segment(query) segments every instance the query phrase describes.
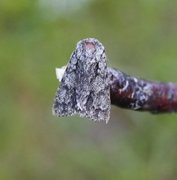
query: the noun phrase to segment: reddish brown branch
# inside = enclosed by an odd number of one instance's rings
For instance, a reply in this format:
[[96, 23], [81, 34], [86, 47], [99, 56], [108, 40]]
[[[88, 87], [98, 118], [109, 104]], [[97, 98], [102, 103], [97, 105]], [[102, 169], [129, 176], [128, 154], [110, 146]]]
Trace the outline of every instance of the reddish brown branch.
[[154, 113], [169, 112], [173, 112], [177, 111], [177, 84], [171, 83], [162, 83], [144, 80], [133, 77], [121, 72], [121, 71], [110, 68], [109, 69], [110, 80], [111, 98], [111, 103], [120, 107], [125, 108], [142, 111], [149, 111]]

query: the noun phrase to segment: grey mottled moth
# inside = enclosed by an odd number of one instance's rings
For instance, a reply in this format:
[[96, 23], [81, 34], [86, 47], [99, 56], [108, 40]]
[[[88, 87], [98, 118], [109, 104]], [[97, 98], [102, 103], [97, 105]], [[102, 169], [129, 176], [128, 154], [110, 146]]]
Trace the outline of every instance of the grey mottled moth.
[[103, 121], [108, 122], [110, 115], [110, 88], [109, 84], [108, 71], [107, 67], [106, 60], [105, 50], [102, 44], [97, 40], [92, 38], [88, 38], [78, 42], [75, 50], [72, 54], [68, 63], [60, 84], [59, 88], [57, 90], [53, 106], [53, 114], [57, 116], [67, 116], [79, 114], [82, 117], [86, 117], [94, 121]]

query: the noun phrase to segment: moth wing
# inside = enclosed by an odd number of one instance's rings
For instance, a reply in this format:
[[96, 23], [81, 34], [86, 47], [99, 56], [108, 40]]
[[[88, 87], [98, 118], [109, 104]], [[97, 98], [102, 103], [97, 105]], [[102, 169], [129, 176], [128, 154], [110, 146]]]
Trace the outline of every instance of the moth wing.
[[110, 88], [109, 83], [107, 66], [105, 60], [98, 62], [93, 69], [93, 66], [87, 67], [90, 68], [90, 73], [91, 75], [85, 77], [81, 77], [81, 81], [78, 82], [77, 87], [77, 92], [79, 92], [79, 94], [77, 94], [77, 103], [76, 112], [82, 117], [86, 117], [91, 119], [94, 121], [104, 121], [108, 122], [110, 118], [110, 108], [111, 104], [110, 99]]
[[75, 68], [76, 70], [75, 64], [77, 61], [76, 57], [75, 57], [74, 53], [73, 53], [65, 71], [60, 84], [58, 88], [54, 99], [53, 108], [53, 114], [59, 117], [60, 116], [67, 116], [72, 115], [76, 113], [76, 96], [75, 92], [76, 82], [76, 75]]

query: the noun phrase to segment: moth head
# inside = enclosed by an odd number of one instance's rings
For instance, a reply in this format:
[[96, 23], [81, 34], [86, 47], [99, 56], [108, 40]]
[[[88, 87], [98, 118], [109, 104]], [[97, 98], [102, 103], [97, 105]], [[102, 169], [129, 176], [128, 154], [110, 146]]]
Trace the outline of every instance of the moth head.
[[105, 52], [105, 48], [104, 47], [97, 39], [93, 38], [86, 38], [88, 39], [84, 39], [78, 42], [77, 45], [76, 50], [77, 48], [77, 57], [80, 57], [81, 53], [83, 53], [84, 52], [86, 56], [86, 58], [98, 57], [97, 58], [97, 59], [100, 58], [101, 55]]

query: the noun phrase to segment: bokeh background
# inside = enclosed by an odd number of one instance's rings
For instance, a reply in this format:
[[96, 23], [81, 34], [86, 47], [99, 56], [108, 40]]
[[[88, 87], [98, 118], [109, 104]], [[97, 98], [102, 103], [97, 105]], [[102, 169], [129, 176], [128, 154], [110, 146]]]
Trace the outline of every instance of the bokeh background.
[[177, 82], [177, 1], [171, 0], [81, 0], [0, 0], [0, 128], [0, 180], [29, 180], [33, 179], [42, 180], [54, 179], [68, 180], [72, 179], [83, 180], [156, 180], [177, 180], [177, 114], [153, 115], [149, 113], [135, 112], [112, 107], [110, 123], [95, 123], [79, 117], [57, 118], [53, 116], [51, 111], [53, 100], [58, 84], [55, 73], [55, 68], [65, 65], [68, 61], [71, 53], [74, 49], [77, 42], [81, 39], [89, 37], [94, 37], [100, 40], [105, 46], [110, 66], [116, 67], [129, 74], [153, 80]]

